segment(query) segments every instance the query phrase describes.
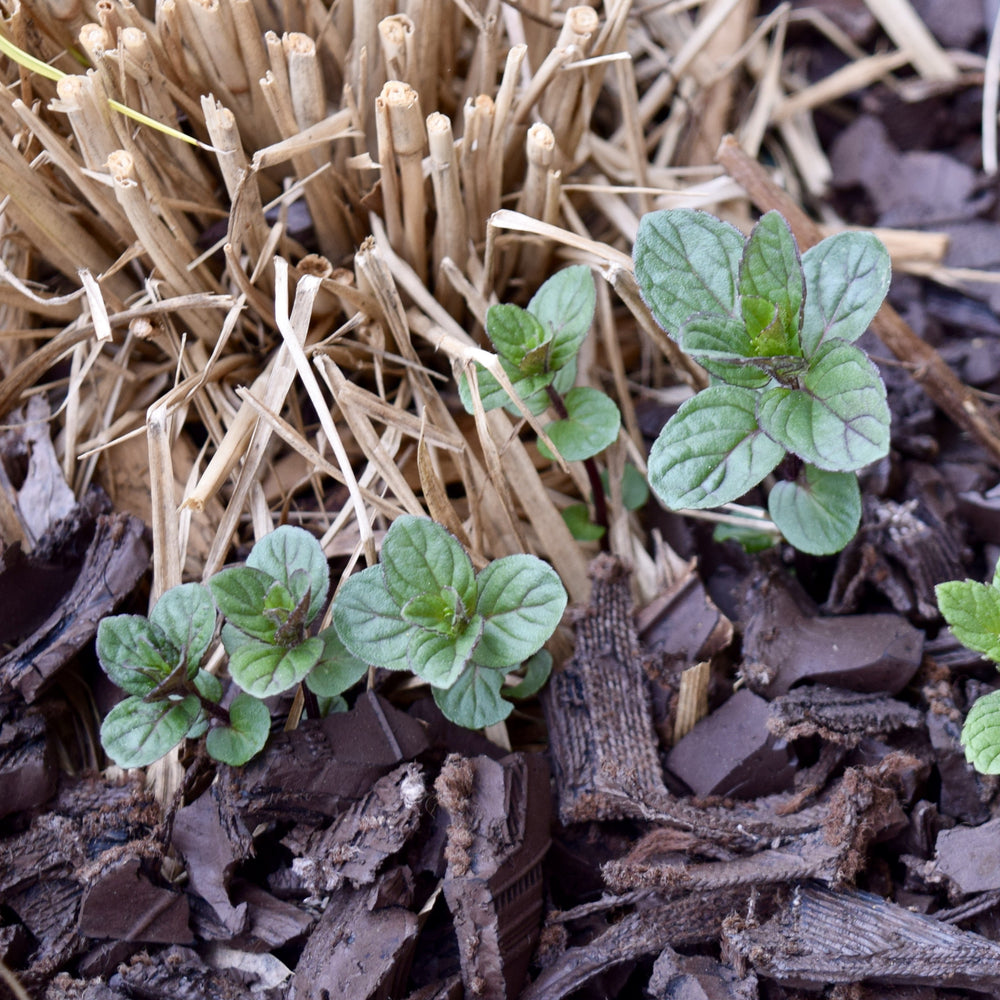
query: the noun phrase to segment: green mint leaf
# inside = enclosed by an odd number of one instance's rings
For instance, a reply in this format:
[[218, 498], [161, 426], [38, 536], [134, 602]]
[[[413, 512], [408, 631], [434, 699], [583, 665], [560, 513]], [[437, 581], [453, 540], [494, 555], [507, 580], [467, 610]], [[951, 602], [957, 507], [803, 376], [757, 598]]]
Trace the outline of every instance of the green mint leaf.
[[291, 611], [296, 605], [287, 589], [265, 571], [250, 567], [237, 567], [221, 571], [211, 578], [209, 586], [217, 606], [229, 623], [254, 638], [269, 642], [273, 640], [277, 624], [272, 616], [264, 615], [265, 608], [272, 611], [276, 607], [275, 600], [280, 597], [285, 598], [284, 610]]
[[133, 615], [118, 615], [102, 619], [98, 626], [96, 648], [101, 667], [110, 679], [121, 689], [132, 695], [145, 696], [170, 676], [181, 660], [181, 651], [173, 645], [160, 627], [143, 616]]
[[240, 766], [246, 763], [264, 747], [270, 731], [270, 714], [265, 704], [256, 698], [241, 692], [234, 699], [229, 708], [230, 725], [212, 727], [206, 738], [206, 748], [209, 755], [214, 759], [233, 766]]
[[751, 388], [759, 388], [768, 384], [772, 378], [768, 372], [752, 365], [749, 359], [754, 355], [754, 344], [742, 319], [715, 313], [701, 313], [690, 316], [680, 328], [676, 338], [682, 349], [696, 360], [711, 374], [730, 385]]
[[501, 697], [500, 690], [503, 680], [503, 672], [470, 664], [449, 688], [432, 688], [433, 698], [446, 718], [459, 725], [472, 729], [478, 729], [498, 723], [507, 717], [514, 706]]
[[216, 610], [210, 593], [207, 588], [197, 583], [188, 583], [173, 587], [162, 595], [149, 616], [150, 621], [160, 627], [176, 648], [186, 654], [188, 676], [193, 677], [214, 635], [216, 623]]
[[[553, 381], [552, 373], [525, 374], [505, 358], [499, 357], [500, 364], [510, 380], [515, 391], [528, 411], [537, 416], [548, 408], [549, 398], [545, 388]], [[515, 416], [520, 417], [520, 412], [504, 388], [486, 369], [477, 363], [477, 384], [484, 409], [488, 412], [502, 407]], [[475, 410], [468, 381], [464, 373], [458, 380], [459, 395], [463, 406], [467, 413], [474, 414]]]
[[327, 596], [329, 584], [329, 569], [320, 543], [311, 533], [300, 527], [282, 525], [258, 541], [254, 546], [246, 562], [247, 566], [264, 572], [284, 585], [293, 597], [293, 606], [298, 604], [308, 593], [309, 602], [304, 624], [310, 624], [322, 608]]
[[593, 523], [590, 519], [590, 513], [586, 504], [579, 503], [568, 506], [561, 511], [562, 517], [574, 539], [581, 542], [594, 541], [602, 538], [605, 532], [605, 527]]
[[736, 228], [705, 213], [686, 209], [650, 212], [641, 219], [633, 252], [636, 278], [641, 294], [657, 321], [668, 333], [675, 335], [693, 314], [706, 312], [739, 317], [737, 298], [739, 267], [746, 240]]
[[861, 497], [856, 474], [852, 472], [830, 472], [806, 464], [795, 481], [780, 481], [773, 486], [768, 498], [768, 507], [771, 518], [789, 543], [801, 551], [816, 555], [827, 555], [840, 551], [854, 536], [859, 526], [861, 514]]
[[963, 726], [961, 737], [967, 760], [982, 774], [1000, 774], [1000, 691], [993, 691], [977, 699], [970, 710]]
[[218, 677], [205, 670], [198, 670], [192, 681], [195, 688], [202, 697], [211, 702], [216, 703], [221, 701], [223, 694], [222, 684]]
[[561, 369], [575, 358], [592, 325], [596, 304], [596, 290], [590, 269], [582, 265], [574, 265], [561, 270], [544, 282], [529, 303], [527, 309], [551, 335], [548, 346], [547, 369], [552, 372]]
[[518, 684], [504, 688], [502, 693], [505, 698], [514, 699], [525, 699], [537, 693], [547, 681], [551, 673], [553, 663], [551, 655], [547, 650], [541, 649], [526, 661], [523, 666], [524, 672], [523, 678]]
[[713, 507], [738, 499], [772, 471], [784, 455], [785, 449], [759, 430], [755, 413], [757, 394], [746, 388], [717, 385], [709, 387], [685, 402], [665, 426], [651, 450], [649, 461], [649, 484], [667, 507], [675, 509]]
[[[633, 511], [638, 510], [645, 506], [649, 499], [649, 486], [645, 476], [631, 463], [625, 463], [621, 485], [622, 501], [625, 508]], [[606, 473], [602, 474], [606, 477]]]
[[968, 648], [981, 654], [996, 663], [1000, 663], [1000, 588], [971, 580], [940, 583], [935, 588], [939, 609], [957, 640]]
[[402, 608], [402, 616], [409, 622], [419, 627], [447, 635], [456, 635], [464, 629], [469, 619], [468, 611], [454, 587], [448, 586], [441, 591], [421, 594], [410, 599]]
[[436, 688], [450, 687], [469, 661], [482, 637], [484, 622], [480, 615], [475, 615], [460, 634], [453, 636], [422, 629], [415, 630], [411, 637], [408, 650], [410, 670]]
[[547, 329], [529, 312], [512, 303], [489, 306], [486, 321], [486, 332], [498, 354], [523, 375], [536, 375], [544, 373], [546, 352], [537, 353], [539, 348], [545, 348], [552, 337], [552, 331]]
[[566, 592], [557, 574], [548, 564], [531, 555], [512, 555], [493, 561], [477, 577], [479, 596], [476, 610], [485, 620], [482, 637], [473, 655], [476, 664], [494, 668], [507, 668], [523, 661], [535, 653], [554, 632], [560, 621], [568, 600]]
[[739, 269], [739, 291], [742, 316], [753, 344], [752, 354], [756, 356], [801, 355], [799, 332], [801, 327], [805, 284], [797, 246], [785, 220], [777, 211], [765, 213], [755, 226], [745, 246]]
[[[617, 437], [621, 419], [619, 411], [613, 400], [601, 391], [590, 387], [575, 387], [566, 394], [564, 401], [569, 417], [550, 423], [546, 428], [547, 433], [566, 461], [584, 460], [597, 454], [613, 443]], [[538, 440], [538, 448], [542, 455], [550, 460], [555, 458], [544, 442]]]
[[806, 357], [812, 356], [823, 343], [834, 338], [852, 342], [864, 333], [888, 292], [891, 275], [891, 265], [888, 251], [877, 237], [870, 233], [844, 232], [827, 238], [803, 253], [802, 264], [806, 285], [806, 297], [802, 328], [802, 346]]
[[258, 641], [243, 644], [230, 656], [229, 669], [233, 680], [247, 693], [261, 699], [282, 693], [300, 683], [319, 660], [323, 652], [323, 641], [316, 637], [312, 637], [291, 648], [285, 648]]
[[144, 767], [161, 758], [187, 737], [201, 720], [201, 708], [197, 696], [189, 695], [181, 699], [145, 702], [139, 697], [131, 696], [114, 706], [105, 718], [100, 731], [102, 744], [109, 757], [122, 768]]
[[366, 674], [368, 668], [367, 664], [350, 653], [344, 645], [334, 627], [331, 626], [319, 633], [318, 637], [323, 643], [323, 651], [319, 660], [305, 679], [306, 686], [320, 698], [334, 698], [350, 688]]
[[877, 370], [861, 349], [835, 339], [822, 345], [810, 362], [809, 370], [801, 382], [801, 388], [776, 387], [762, 392], [757, 412], [758, 425], [773, 439], [811, 464], [829, 471], [854, 471], [887, 455], [890, 437], [890, 415], [886, 401], [886, 390]]
[[393, 670], [409, 669], [407, 652], [413, 626], [402, 617], [401, 608], [386, 588], [382, 565], [376, 565], [352, 576], [342, 586], [335, 599], [333, 607], [333, 623], [337, 633], [347, 650], [364, 663]]
[[385, 586], [392, 598], [401, 608], [415, 596], [430, 593], [445, 594], [446, 588], [454, 589], [470, 615], [475, 606], [476, 596], [475, 572], [470, 559], [460, 544], [445, 528], [428, 518], [404, 514], [392, 523], [382, 544], [381, 555]]

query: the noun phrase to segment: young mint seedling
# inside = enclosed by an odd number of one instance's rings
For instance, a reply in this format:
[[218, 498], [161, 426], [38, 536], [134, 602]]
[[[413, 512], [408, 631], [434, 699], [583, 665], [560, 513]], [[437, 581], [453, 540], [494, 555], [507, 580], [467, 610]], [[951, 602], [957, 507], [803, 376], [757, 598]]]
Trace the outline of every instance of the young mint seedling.
[[[308, 630], [324, 604], [329, 585], [327, 564], [318, 541], [304, 529], [282, 526], [260, 540], [252, 550], [245, 566], [224, 570], [208, 581], [210, 590], [198, 584], [183, 584], [165, 593], [148, 617], [127, 615], [105, 618], [98, 627], [97, 652], [103, 669], [129, 696], [110, 711], [101, 728], [102, 744], [120, 767], [142, 767], [162, 757], [185, 738], [196, 738], [206, 733], [206, 749], [213, 758], [234, 765], [243, 764], [263, 748], [270, 730], [270, 712], [261, 699], [286, 691], [303, 680], [315, 696], [332, 700], [355, 683], [368, 668], [349, 654], [332, 627], [312, 637]], [[233, 682], [241, 689], [226, 709], [220, 706], [224, 690], [219, 680], [200, 666], [216, 631], [216, 604], [227, 619], [221, 631]]]
[[160, 758], [187, 737], [197, 737], [207, 729], [207, 714], [223, 695], [218, 679], [199, 667], [215, 633], [216, 613], [209, 591], [193, 582], [172, 589], [163, 595], [148, 618], [136, 615], [120, 615], [102, 619], [97, 630], [97, 653], [102, 667], [112, 681], [129, 695], [109, 712], [101, 727], [101, 741], [110, 757], [123, 768], [142, 767]]
[[[480, 728], [504, 720], [513, 707], [502, 695], [524, 696], [527, 679], [541, 686], [552, 663], [541, 647], [559, 625], [568, 597], [554, 569], [532, 555], [512, 555], [494, 561], [477, 575], [467, 553], [448, 531], [429, 519], [407, 515], [395, 519], [383, 541], [379, 563], [349, 578], [335, 597], [333, 621], [344, 647], [361, 661], [392, 670], [408, 670], [427, 681], [442, 712], [453, 721], [470, 728]], [[501, 691], [505, 675], [528, 660], [526, 680], [509, 692]]]
[[[990, 586], [973, 580], [943, 582], [935, 587], [939, 609], [955, 636], [962, 644], [1000, 665], [1000, 566], [998, 566]], [[1000, 774], [1000, 691], [994, 691], [977, 699], [968, 713], [961, 736], [967, 758], [979, 772], [986, 774]]]
[[[556, 273], [542, 285], [524, 310], [515, 304], [492, 305], [487, 313], [486, 332], [498, 355], [499, 362], [528, 411], [537, 416], [551, 405], [559, 418], [544, 427], [549, 437], [566, 461], [583, 461], [591, 482], [598, 524], [607, 527], [606, 502], [593, 458], [616, 440], [622, 418], [613, 399], [593, 387], [574, 387], [577, 371], [577, 356], [592, 323], [596, 304], [594, 280], [588, 268], [577, 264]], [[483, 367], [477, 364], [477, 381], [480, 397], [486, 411], [502, 406], [517, 417], [520, 411], [494, 377]], [[464, 376], [459, 379], [460, 396], [467, 412], [475, 413], [468, 381]], [[555, 457], [541, 440], [538, 449], [548, 459]]]
[[890, 418], [883, 381], [873, 363], [853, 343], [864, 332], [889, 290], [889, 253], [873, 234], [847, 232], [829, 237], [800, 256], [786, 221], [775, 211], [762, 216], [748, 240], [733, 227], [703, 212], [671, 209], [644, 216], [634, 248], [635, 273], [642, 294], [659, 324], [712, 375], [712, 384], [684, 403], [663, 429], [649, 456], [649, 475], [652, 488], [669, 508], [709, 508], [735, 501], [780, 467], [789, 475], [773, 485], [768, 496], [769, 515], [791, 545], [810, 554], [829, 554], [839, 550], [856, 534], [862, 509], [856, 472], [888, 452]]

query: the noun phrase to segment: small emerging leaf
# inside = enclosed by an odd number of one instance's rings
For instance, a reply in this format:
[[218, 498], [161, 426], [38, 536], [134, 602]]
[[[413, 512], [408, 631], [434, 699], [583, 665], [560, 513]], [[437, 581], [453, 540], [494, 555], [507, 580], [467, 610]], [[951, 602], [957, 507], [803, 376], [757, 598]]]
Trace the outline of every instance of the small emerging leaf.
[[854, 537], [859, 525], [862, 510], [860, 492], [856, 474], [849, 472], [828, 472], [807, 464], [795, 481], [780, 481], [774, 485], [768, 497], [768, 509], [772, 519], [789, 543], [799, 550], [815, 555], [826, 555], [840, 551]]
[[209, 730], [206, 740], [206, 750], [212, 758], [232, 766], [240, 766], [246, 763], [264, 747], [270, 731], [270, 714], [265, 704], [256, 698], [241, 692], [234, 699], [229, 708], [230, 726], [216, 726]]
[[677, 339], [682, 349], [696, 360], [711, 374], [730, 385], [751, 388], [759, 388], [767, 385], [772, 377], [768, 372], [750, 363], [755, 347], [742, 319], [714, 313], [699, 313], [688, 318], [678, 332]]
[[219, 678], [205, 670], [198, 670], [193, 679], [194, 686], [201, 696], [211, 702], [216, 703], [221, 701], [223, 694], [222, 685]]
[[633, 253], [636, 278], [642, 295], [657, 321], [669, 333], [675, 336], [691, 315], [704, 312], [719, 313], [738, 318], [737, 297], [739, 266], [746, 240], [736, 228], [703, 212], [684, 209], [651, 212], [641, 219]]
[[[566, 461], [580, 461], [594, 456], [613, 443], [617, 436], [621, 420], [619, 411], [613, 400], [601, 391], [588, 387], [576, 387], [566, 394], [564, 402], [568, 413], [568, 418], [550, 423], [545, 430]], [[543, 441], [539, 440], [538, 447], [543, 456], [549, 459], [555, 458]]]
[[526, 308], [550, 334], [547, 364], [550, 371], [560, 370], [575, 358], [591, 327], [596, 306], [596, 292], [593, 277], [588, 267], [581, 265], [574, 265], [559, 271], [542, 284]]
[[737, 499], [759, 483], [778, 463], [784, 455], [784, 448], [760, 431], [755, 413], [757, 395], [749, 389], [718, 385], [709, 387], [685, 402], [668, 422], [654, 444], [649, 457], [649, 481], [654, 491], [667, 506], [673, 509], [714, 507]]
[[[273, 641], [276, 625], [273, 616], [263, 615], [265, 607], [272, 609], [279, 606], [290, 612], [296, 604], [286, 588], [267, 572], [253, 567], [245, 566], [222, 570], [210, 579], [209, 586], [217, 606], [229, 623], [248, 635], [266, 642]], [[280, 592], [286, 598], [282, 604], [274, 600]]]
[[305, 620], [306, 625], [312, 622], [324, 604], [329, 586], [329, 571], [326, 559], [319, 541], [304, 528], [282, 525], [260, 539], [254, 546], [246, 562], [247, 566], [264, 572], [285, 586], [293, 597], [293, 606], [298, 604], [308, 592], [310, 599]]
[[475, 615], [460, 634], [452, 636], [421, 629], [415, 631], [411, 639], [408, 651], [411, 671], [436, 688], [450, 687], [469, 661], [482, 636], [484, 623], [481, 616]]
[[754, 227], [741, 259], [739, 277], [742, 315], [754, 347], [752, 354], [762, 356], [786, 355], [797, 356], [802, 354], [799, 338], [801, 324], [805, 284], [796, 243], [784, 218], [775, 210], [765, 214]]
[[201, 719], [201, 708], [197, 696], [190, 695], [182, 699], [145, 702], [140, 698], [132, 696], [115, 705], [106, 717], [101, 727], [101, 742], [108, 755], [122, 768], [144, 767], [160, 759], [190, 734]]
[[961, 741], [965, 748], [966, 758], [982, 774], [1000, 774], [1000, 691], [994, 691], [978, 698], [970, 710], [963, 726]]
[[257, 698], [267, 698], [290, 689], [302, 681], [318, 661], [323, 651], [323, 642], [317, 637], [313, 637], [292, 648], [285, 648], [258, 641], [252, 641], [239, 647], [230, 658], [229, 667], [232, 678], [243, 690]]
[[935, 588], [939, 609], [957, 640], [970, 649], [981, 654], [996, 663], [1000, 663], [1000, 590], [995, 587], [971, 580], [940, 583]]
[[506, 718], [512, 710], [513, 705], [501, 697], [500, 690], [503, 680], [503, 672], [470, 665], [449, 688], [432, 688], [433, 698], [446, 718], [466, 728], [477, 729], [496, 724]]
[[[513, 388], [528, 411], [536, 416], [549, 407], [549, 398], [545, 388], [554, 381], [552, 373], [525, 374], [501, 356], [498, 361], [512, 383]], [[520, 416], [520, 412], [506, 391], [489, 371], [476, 363], [476, 377], [479, 394], [486, 412], [502, 407], [513, 415]], [[468, 380], [464, 374], [458, 380], [459, 395], [466, 413], [473, 414], [475, 410]]]
[[538, 354], [538, 349], [547, 345], [553, 335], [531, 313], [513, 304], [491, 305], [487, 312], [486, 331], [497, 353], [524, 375], [537, 375], [545, 372], [545, 352]]
[[880, 240], [871, 233], [845, 232], [826, 238], [803, 255], [802, 263], [806, 284], [806, 296], [802, 329], [802, 343], [805, 356], [812, 356], [823, 343], [834, 338], [852, 342], [864, 333], [888, 292], [891, 276], [891, 265], [888, 252]]
[[531, 555], [512, 555], [493, 561], [479, 575], [477, 580], [479, 591], [477, 610], [485, 620], [482, 638], [474, 654], [475, 662], [486, 667], [506, 668], [526, 660], [546, 642], [558, 626], [568, 600], [566, 592], [557, 574], [548, 564]]

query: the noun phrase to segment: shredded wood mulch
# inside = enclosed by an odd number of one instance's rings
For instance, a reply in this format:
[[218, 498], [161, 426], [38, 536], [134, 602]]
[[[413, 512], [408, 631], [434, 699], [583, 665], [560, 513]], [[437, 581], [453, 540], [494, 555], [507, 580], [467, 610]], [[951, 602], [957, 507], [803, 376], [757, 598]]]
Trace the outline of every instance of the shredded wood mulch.
[[[660, 1000], [950, 1000], [1000, 996], [1000, 785], [969, 767], [958, 739], [969, 704], [1000, 684], [995, 669], [955, 643], [937, 613], [933, 585], [957, 577], [987, 578], [1000, 555], [1000, 208], [996, 196], [1000, 46], [993, 5], [949, 0], [609, 0], [575, 6], [555, 0], [372, 0], [302, 3], [0, 0], [3, 52], [41, 61], [0, 63], [0, 997], [54, 1000], [347, 1000], [540, 1000], [651, 997]], [[310, 720], [298, 699], [276, 699], [266, 752], [241, 770], [213, 765], [193, 743], [140, 774], [108, 767], [97, 729], [118, 695], [95, 662], [94, 630], [107, 613], [144, 612], [173, 584], [206, 579], [280, 522], [303, 524], [321, 538], [336, 583], [375, 558], [386, 526], [400, 513], [428, 514], [457, 534], [478, 565], [512, 552], [536, 552], [559, 571], [574, 605], [550, 646], [557, 670], [543, 693], [485, 734], [460, 730], [442, 717], [426, 689], [394, 674], [350, 693], [348, 711]], [[761, 495], [698, 519], [621, 503], [625, 463], [640, 469], [662, 423], [707, 379], [652, 321], [631, 275], [630, 249], [642, 213], [680, 206], [708, 209], [747, 230], [759, 212], [781, 209], [803, 248], [846, 226], [873, 227], [893, 255], [891, 299], [863, 340], [887, 383], [893, 419], [891, 454], [865, 472], [862, 530], [837, 558], [815, 559], [780, 546], [758, 556], [713, 539], [713, 522], [764, 516]], [[482, 327], [490, 303], [526, 301], [548, 275], [573, 262], [598, 275], [598, 310], [577, 379], [612, 394], [624, 417], [620, 439], [601, 456], [610, 484], [608, 552], [573, 540], [560, 511], [591, 496], [588, 478], [573, 465], [538, 458], [536, 417], [462, 410], [454, 379], [492, 361]], [[194, 141], [125, 116], [123, 107]]]

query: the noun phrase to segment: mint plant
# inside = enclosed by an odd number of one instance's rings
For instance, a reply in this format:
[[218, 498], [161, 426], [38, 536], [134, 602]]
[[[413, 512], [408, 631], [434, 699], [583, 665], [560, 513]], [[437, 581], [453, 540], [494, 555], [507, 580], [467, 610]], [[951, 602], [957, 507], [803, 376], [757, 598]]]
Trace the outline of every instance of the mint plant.
[[[358, 660], [391, 670], [408, 670], [429, 683], [438, 706], [447, 718], [469, 728], [480, 728], [504, 720], [514, 706], [504, 697], [526, 697], [545, 682], [552, 660], [541, 647], [557, 627], [567, 603], [567, 595], [555, 570], [533, 555], [512, 555], [494, 561], [476, 575], [472, 562], [458, 541], [445, 529], [429, 519], [407, 515], [394, 520], [383, 541], [379, 563], [350, 577], [341, 588], [334, 603], [333, 623], [345, 647]], [[519, 684], [503, 690], [506, 674], [524, 665], [525, 679]]]
[[[594, 280], [587, 266], [575, 265], [556, 273], [540, 287], [525, 309], [513, 304], [492, 305], [487, 312], [486, 332], [498, 356], [500, 364], [526, 409], [536, 417], [551, 406], [558, 418], [545, 426], [545, 431], [564, 459], [584, 462], [593, 494], [597, 524], [607, 529], [606, 499], [593, 458], [616, 440], [622, 418], [613, 399], [593, 387], [574, 387], [577, 373], [577, 356], [592, 324], [596, 303]], [[477, 386], [485, 410], [505, 407], [513, 416], [521, 413], [497, 380], [482, 366], [477, 364]], [[475, 412], [469, 382], [463, 375], [459, 380], [460, 397], [467, 412]], [[555, 457], [541, 440], [538, 449], [548, 459]]]
[[[944, 582], [935, 587], [939, 609], [955, 636], [963, 645], [1000, 665], [1000, 564], [989, 585], [973, 580]], [[979, 697], [970, 709], [963, 726], [961, 737], [967, 759], [979, 771], [985, 774], [1000, 774], [1000, 690]]]
[[[368, 668], [349, 654], [331, 626], [313, 637], [308, 630], [322, 608], [329, 588], [328, 568], [318, 540], [301, 528], [282, 526], [258, 541], [244, 566], [224, 570], [210, 579], [208, 588], [196, 583], [183, 584], [164, 593], [149, 616], [121, 615], [103, 619], [98, 626], [97, 653], [103, 670], [128, 696], [111, 710], [101, 728], [102, 743], [112, 760], [126, 768], [146, 766], [163, 756], [184, 739], [206, 735], [206, 750], [213, 758], [234, 765], [243, 764], [263, 748], [270, 730], [270, 713], [262, 699], [285, 692], [304, 680], [312, 695], [313, 711], [319, 710], [316, 698], [333, 699], [353, 685]], [[229, 672], [239, 691], [228, 706], [223, 708], [223, 686], [217, 677], [201, 667], [216, 632], [217, 607], [226, 618], [220, 637], [229, 656]]]
[[839, 551], [855, 535], [862, 511], [857, 471], [888, 453], [890, 417], [884, 384], [874, 364], [854, 343], [866, 329], [889, 289], [890, 256], [873, 234], [846, 232], [827, 238], [801, 255], [785, 220], [775, 211], [764, 214], [747, 240], [736, 228], [701, 211], [668, 209], [643, 217], [633, 251], [638, 288], [658, 323], [711, 375], [711, 384], [681, 406], [664, 427], [649, 456], [649, 483], [666, 506], [675, 509], [716, 507], [736, 500], [774, 473], [778, 475], [768, 494], [768, 513], [789, 543], [802, 551], [819, 555]]

